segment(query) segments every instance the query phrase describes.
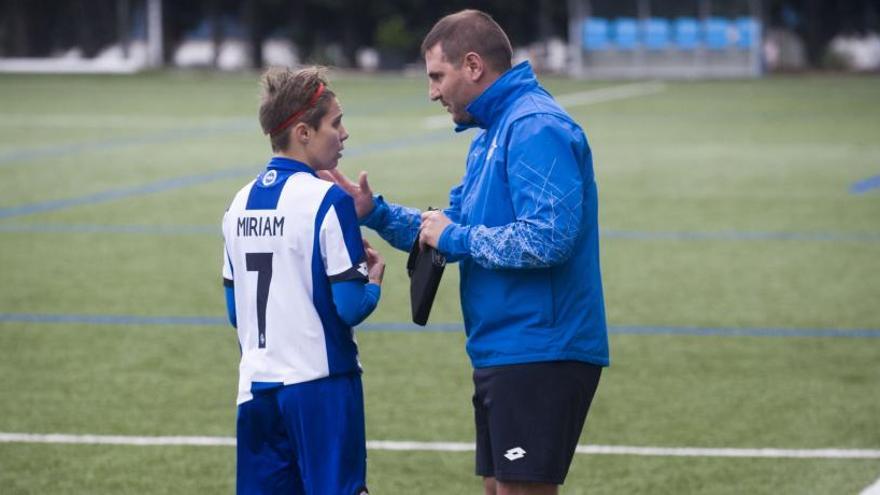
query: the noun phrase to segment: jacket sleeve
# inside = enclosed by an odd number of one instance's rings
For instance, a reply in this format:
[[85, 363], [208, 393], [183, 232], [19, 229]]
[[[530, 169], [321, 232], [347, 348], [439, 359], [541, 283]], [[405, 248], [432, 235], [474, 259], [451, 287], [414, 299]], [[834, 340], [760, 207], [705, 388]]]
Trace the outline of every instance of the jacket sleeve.
[[444, 231], [440, 240], [440, 252], [455, 257], [470, 256], [481, 266], [492, 269], [513, 268], [542, 268], [561, 264], [569, 258], [581, 230], [584, 194], [584, 173], [582, 161], [589, 158], [585, 138], [578, 128], [550, 115], [537, 115], [515, 122], [510, 132], [507, 160], [507, 177], [516, 220], [508, 224], [494, 227], [450, 225]]
[[360, 221], [361, 225], [365, 226], [374, 230], [391, 245], [400, 250], [409, 251], [418, 234], [421, 221], [421, 212], [417, 209], [386, 202], [382, 196], [377, 195], [373, 198], [375, 206], [372, 212]]

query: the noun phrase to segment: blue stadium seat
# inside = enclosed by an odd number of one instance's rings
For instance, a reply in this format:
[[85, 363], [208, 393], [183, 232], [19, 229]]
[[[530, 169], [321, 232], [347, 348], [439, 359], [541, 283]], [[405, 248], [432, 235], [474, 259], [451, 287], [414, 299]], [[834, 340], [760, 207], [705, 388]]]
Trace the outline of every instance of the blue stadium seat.
[[668, 20], [660, 18], [650, 18], [641, 22], [642, 34], [642, 39], [646, 48], [650, 50], [663, 50], [670, 44], [670, 24]]
[[626, 51], [633, 50], [638, 46], [638, 22], [633, 18], [619, 18], [613, 21], [612, 39], [617, 49]]
[[760, 41], [760, 25], [756, 19], [748, 17], [740, 17], [735, 22], [737, 29], [738, 37], [736, 45], [742, 49], [751, 49]]
[[694, 18], [686, 17], [682, 17], [674, 20], [674, 32], [673, 39], [675, 44], [678, 49], [688, 51], [693, 50], [698, 46], [700, 39], [698, 21]]
[[704, 40], [708, 49], [713, 50], [724, 50], [729, 46], [727, 33], [729, 24], [726, 19], [717, 17], [710, 17], [705, 21], [703, 26], [704, 32]]
[[610, 45], [609, 34], [609, 24], [607, 20], [603, 18], [599, 18], [591, 17], [586, 20], [583, 25], [582, 40], [584, 49], [592, 51], [599, 51], [608, 49]]

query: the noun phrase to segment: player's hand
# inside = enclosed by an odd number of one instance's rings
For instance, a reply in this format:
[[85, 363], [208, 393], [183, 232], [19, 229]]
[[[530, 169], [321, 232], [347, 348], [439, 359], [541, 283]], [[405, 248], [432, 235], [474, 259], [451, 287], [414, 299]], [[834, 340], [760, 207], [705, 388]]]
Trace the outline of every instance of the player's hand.
[[352, 181], [336, 168], [328, 170], [322, 170], [317, 172], [318, 176], [325, 180], [333, 182], [347, 192], [354, 200], [356, 212], [359, 219], [366, 217], [374, 208], [373, 193], [368, 183], [366, 170], [359, 173], [358, 184]]
[[381, 285], [384, 276], [385, 262], [381, 254], [370, 245], [368, 241], [364, 239], [363, 243], [367, 259], [368, 277], [369, 282]]
[[421, 228], [419, 234], [419, 241], [422, 248], [427, 245], [437, 248], [439, 247], [439, 240], [446, 227], [453, 222], [440, 210], [430, 210], [422, 213], [421, 218]]

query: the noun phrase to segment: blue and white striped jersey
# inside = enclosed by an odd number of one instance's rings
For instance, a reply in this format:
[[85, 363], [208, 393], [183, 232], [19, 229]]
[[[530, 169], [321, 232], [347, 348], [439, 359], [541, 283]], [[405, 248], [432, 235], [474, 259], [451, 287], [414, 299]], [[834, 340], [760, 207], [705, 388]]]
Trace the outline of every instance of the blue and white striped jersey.
[[264, 172], [238, 192], [224, 216], [223, 231], [225, 246], [224, 283], [234, 287], [237, 328], [241, 352], [238, 404], [248, 401], [256, 390], [310, 381], [328, 376], [361, 371], [353, 330], [339, 318], [333, 303], [330, 282], [345, 280], [367, 280], [367, 270], [364, 250], [352, 198], [337, 186], [316, 177], [312, 169], [302, 163], [287, 158], [273, 157]]

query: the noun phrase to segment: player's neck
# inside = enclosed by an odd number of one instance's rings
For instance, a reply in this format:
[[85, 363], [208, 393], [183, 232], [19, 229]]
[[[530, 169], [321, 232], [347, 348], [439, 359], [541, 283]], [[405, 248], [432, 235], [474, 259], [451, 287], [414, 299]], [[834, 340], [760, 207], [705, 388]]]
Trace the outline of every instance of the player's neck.
[[314, 167], [309, 163], [307, 158], [304, 153], [299, 152], [295, 150], [276, 152], [275, 156], [292, 159], [302, 163], [306, 165], [314, 170]]

